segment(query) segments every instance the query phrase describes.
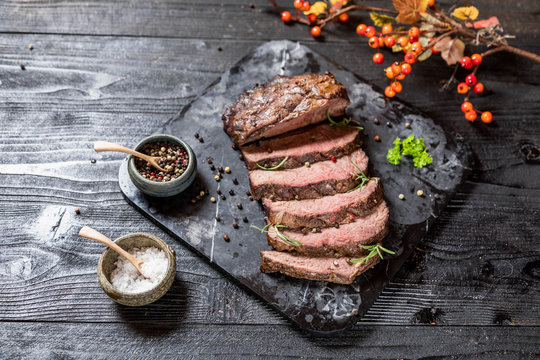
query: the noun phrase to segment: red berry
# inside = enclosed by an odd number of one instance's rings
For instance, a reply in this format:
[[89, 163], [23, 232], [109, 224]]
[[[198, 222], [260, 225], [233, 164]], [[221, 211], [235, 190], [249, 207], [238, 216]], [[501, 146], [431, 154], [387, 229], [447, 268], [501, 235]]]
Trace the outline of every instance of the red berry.
[[406, 75], [402, 73], [395, 77], [397, 80], [401, 80], [405, 79]]
[[309, 14], [307, 18], [308, 18], [308, 21], [312, 22], [310, 23], [315, 23], [317, 20], [317, 16], [315, 14], [311, 13], [312, 14]]
[[402, 84], [400, 82], [396, 81], [391, 84], [391, 86], [392, 90], [396, 93], [398, 93], [402, 91]]
[[480, 65], [483, 59], [481, 55], [479, 54], [473, 54], [471, 57], [473, 64], [477, 66]]
[[336, 161], [336, 156], [331, 156], [331, 161], [335, 163], [336, 163], [337, 159]]
[[294, 7], [297, 9], [301, 9], [303, 4], [303, 0], [294, 0]]
[[318, 26], [313, 26], [311, 29], [311, 35], [314, 37], [319, 37], [321, 34], [321, 28]]
[[409, 75], [411, 73], [412, 69], [411, 65], [408, 63], [404, 63], [402, 64], [401, 65], [401, 73], [405, 75]]
[[484, 90], [484, 85], [482, 83], [478, 83], [474, 85], [473, 90], [476, 94], [482, 93]]
[[396, 41], [394, 37], [392, 36], [386, 36], [384, 41], [386, 46], [390, 48], [394, 46], [396, 43]]
[[421, 52], [422, 52], [423, 48], [420, 42], [417, 41], [417, 42], [412, 43], [411, 48], [412, 49], [410, 49], [413, 53], [418, 54]]
[[419, 38], [417, 37], [413, 37], [409, 36], [409, 41], [410, 43], [414, 43], [419, 41]]
[[379, 46], [379, 38], [375, 36], [372, 36], [368, 41], [369, 46], [373, 48], [378, 48]]
[[401, 73], [401, 67], [399, 63], [398, 62], [394, 62], [391, 66], [392, 71], [395, 77], [396, 76]]
[[385, 72], [386, 76], [390, 79], [393, 79], [395, 77], [394, 72], [393, 72], [391, 67], [387, 67], [385, 70]]
[[374, 36], [376, 33], [376, 29], [372, 26], [368, 26], [365, 31], [365, 36], [370, 38]]
[[474, 65], [470, 57], [466, 56], [465, 56], [460, 60], [460, 64], [464, 69], [468, 70], [471, 69]]
[[459, 94], [466, 94], [469, 90], [469, 86], [464, 82], [462, 82], [457, 86], [457, 90]]
[[416, 55], [414, 53], [410, 52], [406, 54], [405, 53], [404, 59], [406, 63], [410, 64], [414, 64], [416, 61]]
[[281, 13], [281, 20], [286, 23], [290, 22], [292, 17], [291, 13], [289, 11], [285, 11]]
[[393, 28], [391, 24], [386, 24], [384, 25], [383, 25], [382, 29], [382, 33], [384, 34], [389, 33], [393, 31]]
[[491, 123], [493, 119], [493, 116], [491, 112], [483, 112], [481, 115], [481, 121], [485, 123]]
[[474, 74], [470, 74], [466, 77], [465, 81], [467, 85], [472, 86], [476, 84], [477, 83], [477, 79], [475, 75]]
[[461, 106], [461, 109], [463, 113], [466, 113], [470, 111], [473, 111], [474, 108], [472, 103], [467, 101], [465, 102], [463, 102]]
[[428, 4], [431, 8], [432, 7], [435, 5], [435, 0], [428, 0]]
[[409, 41], [407, 37], [403, 36], [402, 36], [398, 38], [398, 42], [401, 47], [404, 48], [408, 45]]
[[[437, 50], [432, 46], [430, 48], [433, 54], [439, 54], [440, 52], [441, 51]], [[430, 40], [429, 38], [428, 44], [430, 44], [437, 38], [431, 38]]]
[[303, 11], [309, 11], [311, 7], [310, 3], [308, 2], [310, 1], [303, 1], [303, 3], [301, 9]]
[[157, 179], [158, 180], [162, 180], [163, 179], [160, 175]]
[[466, 113], [465, 112], [465, 117], [468, 121], [472, 122], [477, 119], [477, 115], [476, 111], [470, 111]]
[[384, 55], [381, 53], [377, 53], [373, 55], [373, 60], [375, 64], [382, 64], [384, 61]]
[[352, 214], [349, 215], [349, 220], [352, 221], [354, 220], [354, 215]]
[[363, 36], [361, 35], [365, 35], [365, 34], [367, 27], [365, 24], [359, 24], [356, 29], [357, 34]]
[[345, 23], [349, 20], [349, 16], [348, 13], [342, 13], [341, 15], [340, 13], [339, 20], [340, 22]]
[[394, 97], [396, 94], [394, 90], [393, 90], [391, 86], [387, 86], [385, 89], [385, 95], [390, 98]]
[[410, 28], [408, 32], [409, 36], [409, 37], [418, 38], [420, 35], [420, 31], [418, 27], [413, 26], [413, 27]]

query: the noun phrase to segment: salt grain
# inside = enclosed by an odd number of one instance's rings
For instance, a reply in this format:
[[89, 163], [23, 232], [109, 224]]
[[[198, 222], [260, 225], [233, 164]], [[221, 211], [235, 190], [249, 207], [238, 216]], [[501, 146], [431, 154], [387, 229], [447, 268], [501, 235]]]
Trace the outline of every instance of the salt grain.
[[148, 247], [144, 248], [133, 248], [127, 252], [139, 259], [146, 261], [141, 266], [143, 272], [149, 279], [144, 278], [132, 264], [127, 259], [119, 256], [115, 264], [115, 268], [112, 272], [110, 277], [112, 285], [121, 292], [130, 293], [140, 293], [151, 289], [158, 285], [164, 278], [166, 274], [168, 266], [168, 260], [164, 251], [154, 247]]

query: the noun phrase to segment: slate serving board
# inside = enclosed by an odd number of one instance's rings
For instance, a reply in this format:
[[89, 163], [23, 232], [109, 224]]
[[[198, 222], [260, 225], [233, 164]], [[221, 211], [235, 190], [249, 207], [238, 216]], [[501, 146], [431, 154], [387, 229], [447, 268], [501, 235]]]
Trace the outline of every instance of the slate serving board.
[[[163, 132], [173, 134], [188, 142], [197, 156], [198, 172], [195, 182], [186, 192], [172, 198], [158, 199], [145, 196], [134, 187], [127, 174], [127, 161], [123, 162], [119, 172], [119, 185], [127, 201], [176, 238], [204, 256], [212, 263], [260, 296], [286, 316], [303, 327], [318, 332], [335, 332], [351, 326], [359, 320], [400, 267], [447, 203], [466, 174], [467, 148], [447, 135], [441, 126], [406, 104], [386, 98], [376, 89], [356, 75], [304, 46], [288, 41], [271, 41], [258, 47], [207, 88], [203, 94], [183, 109], [182, 113], [164, 126]], [[264, 212], [259, 202], [249, 200], [245, 192], [249, 189], [248, 169], [239, 158], [240, 152], [232, 149], [232, 142], [222, 129], [221, 115], [225, 107], [234, 101], [243, 92], [270, 79], [276, 74], [287, 75], [322, 73], [330, 70], [346, 87], [352, 103], [346, 112], [366, 128], [363, 147], [370, 159], [370, 173], [381, 178], [385, 191], [385, 198], [390, 208], [390, 232], [384, 242], [384, 246], [397, 252], [361, 276], [352, 285], [342, 285], [291, 278], [280, 274], [264, 274], [259, 271], [261, 250], [269, 249], [265, 236], [249, 225], [264, 226]], [[386, 152], [397, 136], [403, 138], [412, 133], [423, 138], [434, 160], [430, 166], [422, 169], [413, 168], [411, 160], [404, 159], [399, 167], [386, 162]], [[233, 171], [217, 183], [206, 159], [211, 157], [215, 166], [229, 166]], [[210, 195], [192, 203], [201, 190], [208, 190]], [[219, 189], [227, 197], [224, 201], [215, 193]], [[194, 133], [199, 133], [205, 142], [200, 142], [195, 138]], [[419, 188], [425, 192], [421, 198], [415, 194]], [[240, 227], [234, 230], [232, 223], [235, 219]], [[208, 200], [212, 195], [218, 200], [215, 204]], [[375, 135], [381, 136], [381, 142], [373, 141]], [[405, 194], [405, 200], [398, 200], [399, 193]], [[238, 179], [239, 185], [232, 184], [234, 176]], [[412, 123], [410, 130], [404, 126], [406, 122]], [[224, 234], [229, 234], [230, 242], [224, 240]], [[374, 123], [374, 118], [380, 119], [379, 126]], [[234, 197], [229, 194], [229, 189], [234, 189]], [[220, 215], [221, 222], [216, 221], [215, 216]], [[241, 221], [245, 215], [249, 223]]]

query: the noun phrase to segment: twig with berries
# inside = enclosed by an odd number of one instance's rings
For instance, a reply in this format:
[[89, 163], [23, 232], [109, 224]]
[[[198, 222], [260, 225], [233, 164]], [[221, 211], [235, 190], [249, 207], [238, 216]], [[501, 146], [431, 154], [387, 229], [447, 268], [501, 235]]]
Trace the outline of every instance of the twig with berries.
[[[374, 64], [382, 64], [385, 59], [381, 49], [385, 47], [391, 48], [393, 53], [404, 52], [403, 61], [396, 61], [384, 70], [391, 83], [384, 90], [386, 97], [392, 98], [403, 90], [401, 81], [412, 72], [412, 65], [425, 60], [434, 54], [440, 54], [448, 65], [459, 64], [464, 70], [473, 70], [457, 86], [458, 93], [465, 95], [462, 107], [466, 119], [472, 122], [481, 114], [480, 118], [485, 124], [493, 121], [493, 115], [488, 111], [482, 112], [474, 108], [470, 100], [471, 93], [479, 94], [484, 91], [484, 84], [478, 81], [476, 75], [479, 66], [485, 57], [500, 51], [507, 51], [540, 63], [540, 56], [535, 54], [509, 45], [507, 39], [513, 37], [504, 33], [496, 17], [477, 21], [478, 11], [474, 6], [460, 7], [454, 9], [451, 15], [446, 14], [435, 6], [435, 0], [421, 0], [415, 1], [393, 0], [394, 9], [386, 9], [363, 5], [356, 5], [347, 0], [330, 0], [310, 2], [305, 0], [294, 0], [295, 16], [288, 11], [283, 11], [274, 0], [269, 0], [281, 14], [281, 19], [286, 23], [297, 22], [311, 26], [311, 35], [316, 38], [321, 36], [323, 27], [332, 21], [348, 22], [350, 11], [368, 11], [375, 26], [361, 24], [356, 27], [357, 34], [368, 37], [368, 45], [378, 51], [373, 56]], [[474, 45], [484, 44], [489, 50], [469, 56], [463, 55], [467, 44]], [[412, 26], [408, 29], [402, 25], [394, 29], [395, 22]], [[454, 71], [451, 78], [454, 79], [456, 72]], [[379, 32], [376, 27], [382, 28]]]

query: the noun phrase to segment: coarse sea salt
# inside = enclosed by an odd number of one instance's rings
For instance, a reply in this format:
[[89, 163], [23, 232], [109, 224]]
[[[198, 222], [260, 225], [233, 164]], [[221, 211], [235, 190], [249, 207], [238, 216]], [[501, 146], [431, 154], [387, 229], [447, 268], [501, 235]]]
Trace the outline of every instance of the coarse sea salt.
[[149, 279], [142, 276], [139, 272], [128, 260], [123, 257], [119, 256], [115, 264], [116, 268], [112, 272], [110, 276], [111, 284], [117, 289], [122, 292], [129, 293], [139, 293], [144, 292], [153, 288], [161, 282], [165, 277], [168, 266], [168, 260], [164, 251], [154, 247], [147, 247], [143, 248], [133, 248], [127, 252], [139, 259], [146, 261], [141, 266], [142, 271]]

